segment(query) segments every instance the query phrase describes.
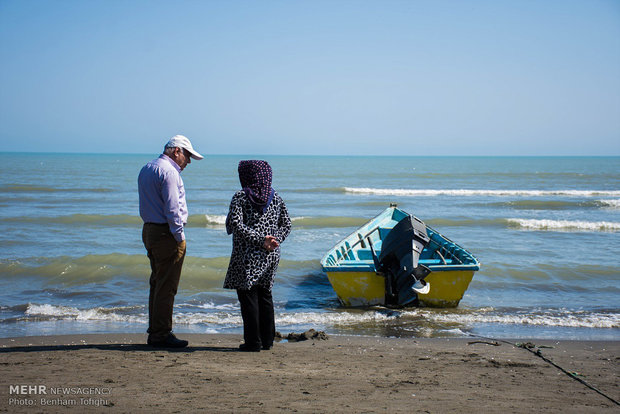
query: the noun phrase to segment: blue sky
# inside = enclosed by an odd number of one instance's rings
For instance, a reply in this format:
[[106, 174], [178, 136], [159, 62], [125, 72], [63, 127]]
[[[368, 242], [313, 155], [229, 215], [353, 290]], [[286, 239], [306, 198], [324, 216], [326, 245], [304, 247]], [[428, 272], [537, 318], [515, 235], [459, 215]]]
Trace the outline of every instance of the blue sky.
[[170, 136], [180, 133], [188, 136], [198, 150], [206, 154], [500, 155], [620, 155], [620, 0], [404, 1], [287, 0], [273, 1], [0, 0], [0, 137], [4, 151], [44, 151], [157, 153]]

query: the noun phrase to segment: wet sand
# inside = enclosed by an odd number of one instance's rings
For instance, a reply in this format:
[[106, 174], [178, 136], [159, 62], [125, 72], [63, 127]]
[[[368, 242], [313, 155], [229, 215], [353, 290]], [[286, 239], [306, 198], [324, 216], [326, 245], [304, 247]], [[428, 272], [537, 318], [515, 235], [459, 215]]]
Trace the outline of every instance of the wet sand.
[[0, 391], [0, 411], [13, 413], [86, 412], [124, 413], [159, 412], [177, 413], [196, 412], [252, 413], [260, 412], [343, 413], [489, 413], [546, 412], [579, 413], [620, 412], [620, 406], [562, 371], [551, 362], [615, 400], [620, 400], [619, 378], [620, 342], [533, 340], [529, 350], [506, 343], [482, 339], [403, 339], [343, 336], [297, 342], [281, 341], [271, 350], [258, 353], [241, 353], [236, 350], [242, 339], [239, 335], [178, 335], [190, 341], [190, 346], [182, 350], [154, 350], [144, 344], [146, 336], [137, 334], [107, 334], [10, 338], [0, 339], [0, 364], [2, 376]]

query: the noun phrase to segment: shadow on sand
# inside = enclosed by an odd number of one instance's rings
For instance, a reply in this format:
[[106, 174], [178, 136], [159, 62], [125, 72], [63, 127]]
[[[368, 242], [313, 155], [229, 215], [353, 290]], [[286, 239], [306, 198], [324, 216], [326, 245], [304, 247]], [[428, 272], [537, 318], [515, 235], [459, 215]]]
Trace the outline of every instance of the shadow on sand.
[[189, 346], [185, 348], [178, 349], [172, 348], [157, 348], [144, 344], [77, 344], [75, 345], [43, 345], [21, 346], [0, 348], [0, 353], [30, 352], [69, 351], [75, 350], [94, 349], [108, 351], [119, 351], [132, 352], [136, 351], [147, 352], [154, 352], [161, 351], [175, 353], [188, 353], [200, 351], [211, 352], [239, 352], [238, 347], [196, 346]]

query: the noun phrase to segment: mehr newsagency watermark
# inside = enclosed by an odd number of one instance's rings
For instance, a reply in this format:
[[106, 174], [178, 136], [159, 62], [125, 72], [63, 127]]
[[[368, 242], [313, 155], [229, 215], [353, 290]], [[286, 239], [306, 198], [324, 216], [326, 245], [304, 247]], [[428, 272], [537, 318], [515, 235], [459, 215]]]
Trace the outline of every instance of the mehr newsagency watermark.
[[40, 407], [51, 406], [90, 406], [97, 407], [114, 405], [110, 400], [111, 388], [101, 387], [90, 387], [64, 386], [52, 387], [44, 385], [27, 385], [17, 384], [8, 386], [8, 406], [32, 407], [36, 406]]

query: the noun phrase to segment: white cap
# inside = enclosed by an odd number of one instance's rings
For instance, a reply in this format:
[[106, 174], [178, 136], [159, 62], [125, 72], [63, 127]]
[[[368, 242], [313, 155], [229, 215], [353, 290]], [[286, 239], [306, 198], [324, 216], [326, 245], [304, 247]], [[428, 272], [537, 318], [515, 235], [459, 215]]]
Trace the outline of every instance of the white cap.
[[168, 142], [165, 146], [165, 148], [182, 148], [186, 150], [190, 153], [191, 158], [196, 160], [200, 160], [204, 158], [201, 154], [194, 150], [192, 145], [188, 138], [182, 135], [174, 135]]

